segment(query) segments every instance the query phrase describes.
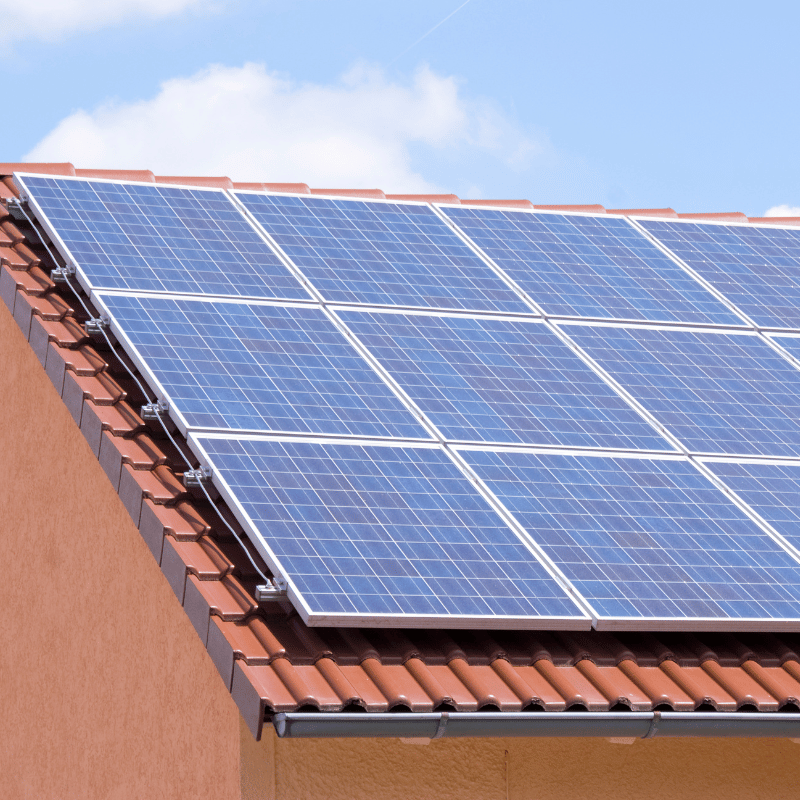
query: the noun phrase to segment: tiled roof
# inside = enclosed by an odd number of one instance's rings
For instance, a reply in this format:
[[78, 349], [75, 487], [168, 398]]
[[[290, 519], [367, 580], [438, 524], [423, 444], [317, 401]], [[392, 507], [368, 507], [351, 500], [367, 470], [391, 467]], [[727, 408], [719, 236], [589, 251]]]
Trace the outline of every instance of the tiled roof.
[[[184, 489], [180, 455], [162, 433], [145, 423], [136, 410], [144, 401], [130, 377], [108, 350], [96, 347], [84, 328], [85, 313], [73, 296], [50, 280], [48, 257], [33, 232], [12, 218], [0, 203], [0, 294], [107, 474], [201, 638], [251, 729], [259, 736], [262, 723], [273, 713], [303, 710], [330, 712], [531, 711], [757, 711], [800, 711], [800, 634], [639, 633], [386, 630], [308, 628], [290, 607], [276, 603], [259, 606], [255, 600], [256, 573], [245, 554], [206, 499], [199, 500]], [[448, 196], [386, 195], [379, 190], [310, 189], [304, 184], [235, 184], [225, 177], [165, 177], [139, 171], [76, 170], [69, 164], [0, 164], [0, 197], [4, 202], [17, 194], [10, 176], [13, 170], [209, 186], [263, 188], [279, 191], [485, 204]], [[608, 213], [748, 220], [742, 214], [678, 215], [671, 209], [615, 209]], [[528, 201], [495, 201], [496, 205], [604, 211], [602, 206], [534, 206]], [[227, 524], [239, 525], [222, 505]]]

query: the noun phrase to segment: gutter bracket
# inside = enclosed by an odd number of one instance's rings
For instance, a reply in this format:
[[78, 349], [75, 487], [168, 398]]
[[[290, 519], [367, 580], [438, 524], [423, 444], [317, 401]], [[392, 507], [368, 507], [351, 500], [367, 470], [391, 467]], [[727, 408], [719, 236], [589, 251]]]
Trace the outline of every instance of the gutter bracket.
[[649, 728], [646, 734], [640, 738], [647, 739], [655, 737], [657, 733], [661, 719], [661, 711], [654, 711]]
[[442, 738], [445, 734], [446, 727], [449, 720], [450, 714], [449, 712], [442, 712], [438, 722], [437, 728], [435, 734], [431, 738], [431, 740]]

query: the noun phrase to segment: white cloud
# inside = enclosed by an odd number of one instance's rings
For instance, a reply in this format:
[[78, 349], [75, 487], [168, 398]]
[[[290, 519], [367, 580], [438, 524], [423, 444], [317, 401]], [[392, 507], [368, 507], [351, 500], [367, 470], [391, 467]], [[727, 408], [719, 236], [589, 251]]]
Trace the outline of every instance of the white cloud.
[[29, 37], [48, 40], [55, 40], [73, 32], [95, 30], [130, 19], [138, 20], [143, 18], [150, 19], [165, 17], [180, 12], [191, 6], [208, 5], [207, 0], [0, 0], [0, 42]]
[[486, 102], [463, 98], [457, 81], [421, 67], [407, 85], [389, 81], [381, 70], [358, 65], [334, 84], [299, 84], [252, 62], [241, 67], [212, 66], [188, 78], [165, 81], [154, 98], [128, 104], [111, 102], [91, 111], [79, 110], [66, 118], [24, 157], [31, 161], [70, 161], [83, 168], [149, 168], [157, 174], [227, 175], [235, 180], [275, 182], [305, 182], [317, 187], [379, 187], [389, 192], [425, 192], [440, 189], [421, 176], [414, 162], [421, 152], [470, 164], [492, 162], [500, 169], [524, 170], [541, 147]]
[[790, 206], [785, 204], [783, 205], [773, 206], [767, 210], [764, 214], [765, 217], [800, 217], [800, 206]]

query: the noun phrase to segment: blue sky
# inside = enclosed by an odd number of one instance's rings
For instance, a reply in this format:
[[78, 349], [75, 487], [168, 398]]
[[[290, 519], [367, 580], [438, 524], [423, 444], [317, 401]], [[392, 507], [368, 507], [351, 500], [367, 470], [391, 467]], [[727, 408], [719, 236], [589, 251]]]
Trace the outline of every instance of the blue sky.
[[601, 203], [609, 207], [672, 207], [681, 212], [738, 210], [754, 216], [784, 204], [800, 215], [799, 4], [724, 2], [543, 2], [515, 0], [410, 0], [395, 3], [355, 0], [0, 0], [2, 60], [6, 106], [0, 159], [70, 160], [80, 167], [146, 168], [162, 174], [227, 174], [235, 180], [302, 181], [318, 187], [379, 187], [388, 192], [447, 191], [464, 197], [527, 198], [536, 203]]

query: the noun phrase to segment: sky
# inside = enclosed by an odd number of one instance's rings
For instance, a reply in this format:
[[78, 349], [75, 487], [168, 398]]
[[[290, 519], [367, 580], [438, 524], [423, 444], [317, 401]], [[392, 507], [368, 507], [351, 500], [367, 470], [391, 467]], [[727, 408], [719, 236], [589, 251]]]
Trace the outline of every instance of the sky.
[[4, 76], [5, 120], [0, 135], [0, 161], [70, 161], [78, 167], [148, 169], [163, 175], [226, 175], [237, 181], [304, 182], [319, 188], [380, 188], [388, 193], [451, 192], [463, 198], [527, 198], [536, 204], [600, 203], [609, 208], [673, 208], [680, 212], [742, 211], [750, 216], [800, 214], [800, 47], [800, 5], [796, 2], [608, 2], [511, 0], [137, 0], [0, 0], [0, 65]]

